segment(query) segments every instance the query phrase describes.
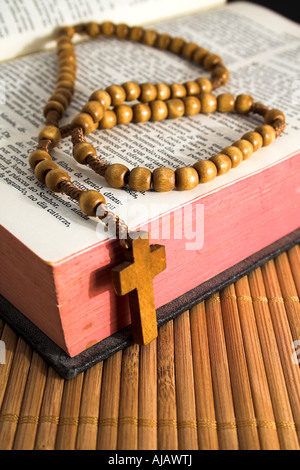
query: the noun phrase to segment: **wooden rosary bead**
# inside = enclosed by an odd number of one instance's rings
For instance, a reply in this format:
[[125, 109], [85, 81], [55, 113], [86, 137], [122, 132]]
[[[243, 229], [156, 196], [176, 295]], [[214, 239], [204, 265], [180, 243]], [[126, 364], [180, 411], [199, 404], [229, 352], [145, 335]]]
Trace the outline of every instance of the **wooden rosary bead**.
[[231, 168], [232, 167], [231, 160], [226, 154], [220, 154], [222, 153], [212, 156], [209, 160], [211, 161], [216, 165], [217, 169], [217, 176], [223, 175], [224, 174], [228, 172]]
[[195, 62], [199, 65], [203, 65], [203, 61], [205, 57], [209, 54], [209, 51], [207, 49], [200, 47], [198, 47], [198, 48], [194, 50], [192, 58], [194, 62]]
[[254, 102], [252, 96], [245, 94], [241, 94], [237, 96], [235, 102], [235, 111], [240, 114], [245, 114], [249, 112]]
[[238, 166], [243, 160], [243, 154], [241, 150], [238, 147], [234, 146], [229, 146], [222, 149], [221, 154], [225, 154], [226, 155], [230, 158], [231, 162], [231, 167], [234, 168]]
[[74, 81], [68, 80], [60, 80], [60, 81], [56, 83], [56, 88], [65, 88], [73, 92], [74, 86]]
[[183, 116], [185, 111], [184, 104], [184, 102], [180, 99], [169, 99], [171, 100], [167, 100], [166, 103], [168, 107], [168, 118], [170, 119], [174, 119], [179, 118]]
[[[59, 70], [59, 73], [57, 77], [56, 86], [56, 88], [63, 88], [70, 89], [70, 90], [73, 95], [73, 90], [75, 86], [75, 79], [76, 81], [75, 75], [75, 71], [73, 75], [71, 73], [67, 72], [61, 72], [61, 74]], [[71, 87], [71, 83], [73, 84]]]
[[181, 98], [186, 96], [187, 95], [187, 91], [184, 85], [177, 83], [175, 83], [170, 85], [171, 93], [171, 97], [172, 99], [177, 98]]
[[74, 71], [76, 71], [77, 67], [76, 61], [71, 61], [67, 59], [63, 58], [61, 58], [58, 62], [58, 69], [60, 70], [65, 67], [71, 68]]
[[66, 97], [62, 94], [60, 93], [56, 93], [52, 95], [51, 95], [49, 99], [49, 102], [52, 101], [58, 102], [62, 104], [62, 105], [65, 110], [68, 106], [68, 101]]
[[107, 91], [103, 90], [97, 90], [91, 94], [89, 98], [89, 101], [97, 101], [103, 106], [104, 110], [105, 110], [111, 106], [111, 97], [109, 93]]
[[105, 175], [105, 179], [108, 184], [112, 187], [117, 189], [120, 188], [124, 187], [126, 185], [129, 174], [129, 170], [125, 165], [119, 164], [111, 164], [106, 170]]
[[38, 163], [35, 168], [34, 171], [36, 179], [43, 184], [45, 183], [45, 179], [46, 175], [49, 171], [54, 169], [58, 169], [58, 166], [51, 160], [43, 160]]
[[264, 125], [258, 126], [255, 130], [255, 132], [257, 132], [261, 135], [263, 139], [263, 143], [262, 146], [267, 146], [271, 144], [275, 139], [276, 137], [276, 133], [274, 129], [271, 125], [266, 124], [262, 124]]
[[175, 174], [175, 181], [176, 189], [179, 190], [189, 190], [193, 189], [197, 186], [199, 182], [199, 178], [198, 173], [196, 169], [192, 167], [182, 167], [184, 168], [180, 168], [176, 169]]
[[71, 76], [73, 80], [75, 80], [76, 74], [76, 70], [71, 66], [64, 65], [60, 67], [59, 68], [58, 73], [67, 73]]
[[186, 92], [188, 96], [195, 95], [199, 94], [201, 90], [200, 91], [200, 87], [198, 83], [194, 81], [187, 81], [189, 82], [185, 82], [184, 85], [186, 89]]
[[75, 60], [70, 60], [66, 58], [61, 58], [58, 63], [58, 72], [60, 72], [63, 68], [67, 67], [72, 69], [74, 73], [76, 72], [77, 68], [77, 66]]
[[212, 161], [208, 160], [200, 160], [200, 161], [194, 164], [193, 167], [198, 172], [199, 178], [199, 183], [206, 183], [212, 181], [217, 175], [217, 168], [215, 164]]
[[172, 37], [168, 34], [159, 34], [157, 37], [155, 45], [158, 48], [164, 50], [168, 49], [169, 46], [171, 42]]
[[123, 105], [125, 104], [117, 106], [114, 109], [115, 115], [116, 113], [117, 123], [119, 125], [123, 125], [127, 124], [131, 122], [133, 118], [133, 113], [132, 108], [128, 105]]
[[205, 114], [208, 114], [213, 112], [216, 111], [217, 107], [217, 100], [215, 96], [213, 94], [209, 93], [201, 93], [199, 96], [199, 97], [201, 104], [201, 112]]
[[152, 121], [160, 121], [166, 119], [168, 116], [168, 109], [167, 105], [164, 101], [160, 100], [153, 100], [149, 105], [151, 109], [151, 117]]
[[93, 118], [90, 114], [84, 113], [80, 113], [74, 117], [71, 123], [71, 126], [74, 130], [74, 128], [79, 127], [82, 129], [84, 135], [87, 135], [92, 132], [97, 128], [98, 124], [99, 123], [95, 123]]
[[83, 192], [82, 192], [79, 199], [79, 205], [81, 210], [85, 215], [90, 216], [96, 216], [97, 207], [101, 204], [106, 202], [105, 198], [102, 194], [97, 191], [93, 190], [88, 190]]
[[155, 43], [158, 35], [157, 31], [148, 29], [144, 31], [144, 32], [142, 40], [142, 43], [145, 44], [149, 46], [153, 46]]
[[46, 186], [51, 190], [55, 192], [62, 192], [60, 185], [62, 181], [70, 181], [70, 177], [69, 176], [64, 170], [59, 169], [55, 169], [47, 172], [45, 179]]
[[125, 101], [126, 97], [126, 95], [125, 91], [123, 87], [119, 85], [112, 85], [108, 87], [107, 86], [106, 90], [109, 94], [111, 98], [111, 102], [112, 106], [116, 106], [121, 104]]
[[56, 46], [58, 56], [59, 58], [59, 54], [64, 51], [73, 51], [74, 53], [74, 48], [71, 41], [69, 40], [65, 40], [58, 44], [57, 43], [57, 48]]
[[125, 101], [129, 102], [132, 101], [138, 100], [141, 92], [141, 88], [140, 88], [139, 84], [133, 81], [129, 81], [122, 84], [123, 89], [124, 88], [126, 96]]
[[58, 128], [52, 125], [48, 125], [43, 128], [40, 132], [38, 138], [39, 141], [46, 139], [51, 141], [51, 148], [57, 147], [61, 139], [61, 134]]
[[102, 129], [110, 129], [114, 127], [117, 123], [117, 119], [116, 114], [113, 110], [106, 110], [104, 113], [102, 120], [99, 123], [99, 128]]
[[57, 47], [58, 48], [63, 44], [73, 45], [72, 44], [72, 38], [65, 34], [59, 35], [56, 41]]
[[51, 111], [56, 111], [58, 114], [60, 119], [63, 116], [65, 108], [64, 107], [60, 102], [56, 101], [48, 101], [44, 107], [43, 109], [43, 113], [46, 118], [48, 112]]
[[124, 23], [119, 23], [121, 24], [116, 25], [115, 31], [117, 38], [123, 40], [128, 38], [129, 33], [130, 29], [128, 25]]
[[243, 160], [245, 160], [249, 158], [253, 153], [253, 145], [248, 140], [244, 139], [240, 139], [232, 144], [234, 146], [238, 148], [242, 152], [243, 156]]
[[176, 37], [172, 39], [170, 44], [169, 47], [169, 51], [173, 52], [174, 54], [179, 55], [181, 54], [182, 49], [186, 43], [186, 42], [183, 38], [179, 37]]
[[209, 53], [203, 58], [203, 62], [202, 64], [206, 70], [211, 70], [218, 64], [223, 64], [221, 57], [216, 54], [210, 53]]
[[65, 26], [61, 27], [59, 32], [59, 36], [68, 36], [70, 38], [74, 37], [75, 31], [73, 27], [74, 26]]
[[201, 110], [201, 103], [199, 99], [195, 96], [187, 96], [182, 99], [184, 103], [185, 111], [184, 115], [185, 114], [187, 116], [192, 116], [198, 114]]
[[130, 28], [129, 35], [129, 39], [133, 41], [140, 42], [143, 36], [144, 30], [142, 27], [136, 26], [134, 26]]
[[271, 123], [278, 119], [284, 121], [285, 121], [285, 116], [283, 112], [277, 109], [269, 109], [264, 116], [264, 120], [266, 124], [273, 124]]
[[96, 37], [100, 35], [101, 31], [101, 28], [99, 24], [95, 22], [89, 22], [86, 26], [86, 31], [88, 35], [92, 37]]
[[75, 52], [72, 40], [73, 39], [69, 37], [64, 35], [65, 36], [62, 36], [57, 40], [56, 45], [57, 53], [61, 52], [62, 50], [66, 50], [71, 49]]
[[139, 191], [147, 191], [150, 189], [151, 183], [151, 179], [152, 175], [150, 170], [146, 168], [140, 167], [136, 167], [130, 171], [129, 180], [128, 182], [129, 186], [132, 190]]
[[194, 53], [197, 48], [198, 50], [198, 46], [196, 43], [192, 42], [187, 42], [183, 47], [181, 51], [181, 55], [185, 58], [189, 60], [192, 59]]
[[70, 60], [73, 62], [76, 62], [75, 53], [74, 49], [71, 43], [63, 43], [57, 47], [57, 51], [58, 59], [59, 63], [64, 60], [68, 61], [68, 58], [70, 55], [74, 58]]
[[86, 165], [86, 160], [89, 155], [95, 156], [96, 157], [97, 155], [96, 150], [93, 145], [87, 142], [81, 142], [76, 144], [75, 144], [73, 148], [73, 156], [74, 158], [79, 164]]
[[56, 47], [58, 56], [63, 51], [71, 51], [75, 52], [74, 47], [71, 40], [67, 38], [62, 38], [62, 41], [58, 42]]
[[115, 25], [114, 23], [109, 21], [106, 21], [101, 24], [101, 31], [103, 35], [108, 36], [112, 36], [115, 32]]
[[200, 93], [210, 93], [212, 90], [212, 84], [210, 80], [206, 78], [199, 78], [195, 80], [198, 84], [200, 88]]
[[157, 95], [157, 99], [160, 100], [166, 101], [167, 100], [171, 97], [171, 90], [169, 86], [163, 83], [158, 83], [157, 85], [156, 83]]
[[45, 160], [50, 161], [51, 161], [51, 157], [48, 152], [45, 151], [40, 149], [37, 149], [30, 154], [29, 159], [29, 164], [32, 170], [33, 169], [34, 170], [38, 163]]
[[66, 81], [64, 80], [75, 82], [75, 77], [74, 73], [63, 71], [60, 70], [58, 75], [57, 78], [57, 83], [58, 83], [62, 81]]
[[221, 65], [217, 65], [217, 66], [213, 68], [212, 73], [212, 79], [217, 79], [219, 84], [221, 85], [225, 85], [228, 81], [230, 77], [229, 71], [228, 70], [225, 66]]
[[217, 100], [217, 111], [224, 113], [226, 113], [234, 111], [235, 107], [235, 99], [233, 95], [227, 93], [223, 93], [223, 94], [218, 95]]
[[158, 192], [167, 192], [173, 190], [175, 186], [175, 173], [172, 169], [164, 167], [159, 167], [161, 168], [156, 168], [153, 172], [152, 176], [153, 184], [153, 189]]
[[93, 118], [94, 122], [99, 122], [103, 117], [104, 113], [104, 109], [100, 102], [95, 100], [94, 100], [87, 102], [82, 109], [82, 113], [86, 113], [90, 115]]
[[56, 87], [55, 92], [55, 94], [60, 94], [64, 96], [67, 100], [69, 105], [70, 101], [71, 103], [72, 98], [72, 94], [69, 90], [62, 87], [63, 88]]
[[242, 136], [242, 139], [248, 140], [252, 144], [254, 152], [258, 150], [262, 147], [263, 143], [263, 139], [260, 133], [253, 131], [254, 132], [250, 131], [252, 132], [248, 132]]
[[136, 104], [132, 107], [133, 111], [133, 121], [136, 123], [142, 123], [147, 121], [151, 119], [151, 109], [148, 104], [141, 103], [137, 103], [139, 104]]
[[58, 61], [60, 62], [65, 60], [69, 62], [76, 62], [76, 57], [73, 46], [72, 48], [71, 46], [70, 48], [60, 51], [58, 55]]
[[139, 101], [141, 101], [143, 103], [147, 103], [156, 99], [157, 95], [157, 91], [156, 86], [150, 83], [142, 83], [140, 87], [141, 93], [140, 91]]

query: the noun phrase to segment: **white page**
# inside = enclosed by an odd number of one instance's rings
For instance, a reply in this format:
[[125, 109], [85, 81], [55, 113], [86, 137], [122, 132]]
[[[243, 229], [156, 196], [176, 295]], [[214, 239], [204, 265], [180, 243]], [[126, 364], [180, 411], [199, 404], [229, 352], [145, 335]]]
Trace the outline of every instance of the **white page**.
[[4, 0], [0, 1], [0, 61], [42, 50], [53, 46], [52, 36], [55, 27], [63, 25], [71, 25], [83, 22], [93, 21], [100, 22], [108, 20], [116, 22], [125, 22], [129, 24], [143, 24], [201, 9], [210, 8], [223, 4], [225, 0], [180, 0], [48, 0]]
[[[299, 151], [299, 134], [300, 124], [299, 107], [300, 39], [299, 28], [285, 20], [278, 21], [278, 17], [259, 8], [241, 3], [212, 11], [177, 19], [156, 25], [157, 29], [195, 41], [221, 55], [231, 71], [231, 81], [217, 92], [248, 93], [269, 106], [281, 108], [287, 116], [287, 129], [271, 146], [262, 149], [241, 165], [206, 185], [200, 185], [192, 191], [164, 193], [147, 192], [143, 193], [112, 189], [88, 168], [78, 165], [71, 156], [70, 138], [63, 142], [53, 154], [56, 162], [68, 171], [73, 182], [86, 189], [99, 189], [105, 196], [109, 207], [116, 212], [133, 228], [165, 212], [169, 212], [209, 192], [218, 191], [240, 179], [259, 172]], [[79, 215], [78, 205], [65, 196], [53, 194], [36, 182], [32, 171], [28, 168], [27, 159], [30, 152], [35, 149], [38, 130], [43, 124], [41, 109], [54, 87], [56, 58], [54, 52], [46, 52], [0, 65], [0, 80], [6, 81], [7, 104], [0, 108], [0, 164], [0, 194], [5, 203], [0, 205], [0, 220], [5, 227], [42, 258], [54, 262], [107, 239], [102, 224]], [[262, 122], [260, 118], [214, 113], [158, 123], [133, 124], [91, 134], [86, 138], [95, 145], [100, 156], [110, 162], [122, 162], [129, 167], [145, 165], [178, 167], [193, 164], [198, 158], [207, 158], [241, 137], [243, 133], [254, 128]], [[181, 82], [203, 75], [197, 67], [178, 57], [140, 45], [109, 39], [97, 39], [93, 48], [88, 42], [77, 45], [78, 63], [78, 78], [74, 99], [65, 119], [69, 121], [81, 108], [95, 89], [130, 80], [156, 82]], [[272, 28], [272, 18], [276, 19], [276, 36]], [[269, 25], [261, 29], [261, 22]], [[258, 16], [259, 21], [249, 19]], [[235, 22], [235, 29], [229, 28]]]

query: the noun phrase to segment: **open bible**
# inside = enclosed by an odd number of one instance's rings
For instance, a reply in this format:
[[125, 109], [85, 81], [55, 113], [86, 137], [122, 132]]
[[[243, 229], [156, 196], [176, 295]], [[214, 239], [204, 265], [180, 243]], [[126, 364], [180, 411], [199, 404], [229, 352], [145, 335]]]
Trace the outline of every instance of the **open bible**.
[[[70, 139], [64, 139], [52, 153], [53, 160], [70, 174], [72, 180], [79, 188], [99, 190], [105, 197], [109, 208], [121, 217], [131, 230], [140, 229], [148, 231], [152, 243], [160, 243], [166, 246], [167, 268], [153, 279], [158, 325], [163, 323], [280, 250], [299, 239], [300, 201], [299, 183], [300, 155], [299, 131], [300, 127], [300, 26], [263, 8], [244, 2], [227, 5], [223, 2], [151, 0], [139, 1], [114, 0], [105, 8], [105, 2], [88, 0], [77, 2], [38, 2], [31, 0], [20, 8], [20, 14], [14, 18], [10, 0], [5, 3], [6, 12], [0, 18], [1, 45], [0, 84], [0, 198], [0, 294], [28, 320], [70, 357], [74, 357], [103, 343], [110, 353], [130, 341], [128, 298], [115, 296], [110, 275], [112, 268], [122, 260], [120, 248], [112, 227], [107, 231], [102, 223], [81, 214], [76, 201], [50, 191], [36, 179], [28, 164], [28, 156], [36, 148], [37, 136], [43, 125], [42, 108], [55, 86], [57, 62], [52, 33], [58, 25], [107, 20], [148, 25], [160, 32], [194, 42], [221, 56], [231, 75], [229, 82], [215, 93], [249, 94], [271, 108], [280, 108], [286, 114], [287, 128], [270, 147], [262, 148], [237, 167], [207, 184], [201, 184], [191, 191], [174, 191], [166, 193], [144, 192], [110, 188], [103, 178], [74, 162]], [[214, 113], [158, 122], [122, 125], [109, 130], [96, 131], [87, 137], [103, 160], [110, 163], [122, 163], [128, 167], [142, 166], [152, 170], [163, 165], [175, 169], [209, 157], [264, 122], [258, 116]], [[77, 114], [94, 90], [127, 81], [181, 83], [205, 76], [205, 72], [183, 58], [144, 45], [101, 37], [91, 40], [77, 41], [76, 48], [78, 69], [74, 97], [62, 121], [65, 125]], [[0, 315], [13, 324], [16, 315], [3, 307]]]

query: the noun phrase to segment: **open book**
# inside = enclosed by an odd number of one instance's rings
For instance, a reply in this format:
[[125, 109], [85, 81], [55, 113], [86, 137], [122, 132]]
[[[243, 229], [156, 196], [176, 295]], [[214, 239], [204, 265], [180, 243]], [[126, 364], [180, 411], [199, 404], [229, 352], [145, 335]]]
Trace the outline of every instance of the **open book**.
[[[108, 3], [95, 0], [53, 2], [49, 1], [20, 3], [20, 11], [17, 16], [12, 1], [7, 0], [0, 18], [0, 46], [2, 63], [0, 67], [1, 100], [0, 111], [0, 276], [0, 293], [70, 356], [74, 356], [130, 324], [130, 316], [126, 298], [116, 298], [109, 273], [121, 259], [117, 240], [98, 222], [82, 215], [74, 201], [59, 194], [53, 194], [37, 181], [28, 166], [28, 155], [35, 149], [39, 130], [43, 125], [42, 108], [55, 86], [57, 64], [55, 51], [51, 49], [51, 32], [60, 24], [110, 20], [135, 24], [152, 24], [159, 31], [190, 40], [220, 55], [231, 74], [230, 82], [215, 93], [251, 94], [255, 100], [283, 111], [287, 118], [287, 130], [269, 147], [263, 148], [236, 168], [206, 185], [199, 185], [191, 191], [164, 193], [130, 191], [126, 188], [119, 190], [108, 187], [104, 179], [74, 162], [70, 140], [66, 138], [52, 154], [56, 163], [70, 174], [73, 182], [81, 188], [100, 190], [105, 197], [109, 208], [125, 220], [130, 229], [141, 228], [148, 230], [152, 242], [166, 245], [167, 269], [154, 279], [156, 307], [162, 309], [192, 290], [297, 229], [300, 218], [299, 172], [300, 168], [300, 80], [300, 27], [263, 8], [243, 2], [226, 5], [222, 2], [188, 0], [184, 2], [165, 0], [114, 0]], [[214, 113], [160, 122], [120, 126], [108, 131], [97, 131], [87, 137], [105, 161], [124, 164], [130, 168], [143, 165], [151, 170], [159, 166], [175, 168], [193, 164], [200, 158], [208, 158], [263, 122], [259, 117]], [[205, 75], [204, 71], [180, 57], [139, 44], [101, 37], [94, 40], [79, 42], [76, 47], [78, 67], [75, 95], [62, 123], [69, 123], [94, 90], [131, 80], [138, 82], [184, 82]]]

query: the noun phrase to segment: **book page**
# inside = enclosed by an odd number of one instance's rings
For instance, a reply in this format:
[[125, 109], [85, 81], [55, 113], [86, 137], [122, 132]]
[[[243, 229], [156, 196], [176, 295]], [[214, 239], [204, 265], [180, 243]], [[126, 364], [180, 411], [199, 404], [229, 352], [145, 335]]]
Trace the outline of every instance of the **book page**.
[[133, 24], [143, 24], [207, 8], [211, 8], [223, 4], [226, 0], [187, 0], [183, 2], [178, 0], [49, 0], [1, 0], [0, 23], [0, 61], [53, 47], [53, 31], [57, 26], [74, 24], [91, 21], [101, 22], [106, 21], [123, 22]]
[[[95, 175], [91, 170], [76, 163], [73, 158], [70, 138], [64, 140], [51, 154], [55, 162], [69, 173], [73, 182], [81, 189], [98, 189], [105, 197], [109, 208], [120, 216], [131, 229], [147, 223], [201, 198], [205, 194], [221, 190], [242, 178], [246, 178], [300, 152], [299, 138], [300, 122], [299, 108], [300, 100], [300, 29], [292, 23], [262, 9], [241, 3], [156, 24], [158, 30], [196, 42], [221, 56], [231, 72], [231, 78], [227, 85], [216, 91], [217, 95], [224, 92], [252, 94], [255, 100], [283, 110], [287, 118], [287, 130], [269, 147], [263, 148], [226, 174], [218, 177], [208, 184], [201, 184], [191, 191], [173, 191], [169, 193], [144, 192], [138, 193], [125, 188], [121, 190], [111, 189], [102, 177]], [[42, 108], [55, 86], [56, 56], [54, 52], [43, 52], [0, 65], [0, 82], [5, 84], [5, 102], [0, 109], [0, 192], [2, 203], [0, 207], [0, 220], [3, 225], [39, 256], [50, 262], [55, 262], [98, 243], [103, 243], [115, 234], [105, 231], [102, 223], [82, 215], [76, 202], [61, 194], [54, 194], [36, 180], [32, 170], [28, 168], [28, 156], [36, 147], [38, 131], [43, 127]], [[136, 166], [143, 166], [152, 170], [160, 165], [175, 169], [187, 165], [192, 165], [199, 159], [208, 158], [263, 122], [259, 116], [214, 113], [158, 122], [121, 126], [105, 131], [97, 131], [86, 137], [95, 146], [100, 157], [110, 163], [123, 163], [130, 169]], [[95, 89], [102, 89], [113, 83], [120, 84], [128, 80], [157, 83], [185, 82], [206, 74], [196, 66], [168, 52], [151, 49], [143, 45], [106, 38], [101, 38], [79, 44], [76, 48], [78, 59], [78, 76], [74, 98], [62, 122], [67, 123], [77, 114]], [[276, 35], [272, 27], [273, 17], [275, 21]]]

